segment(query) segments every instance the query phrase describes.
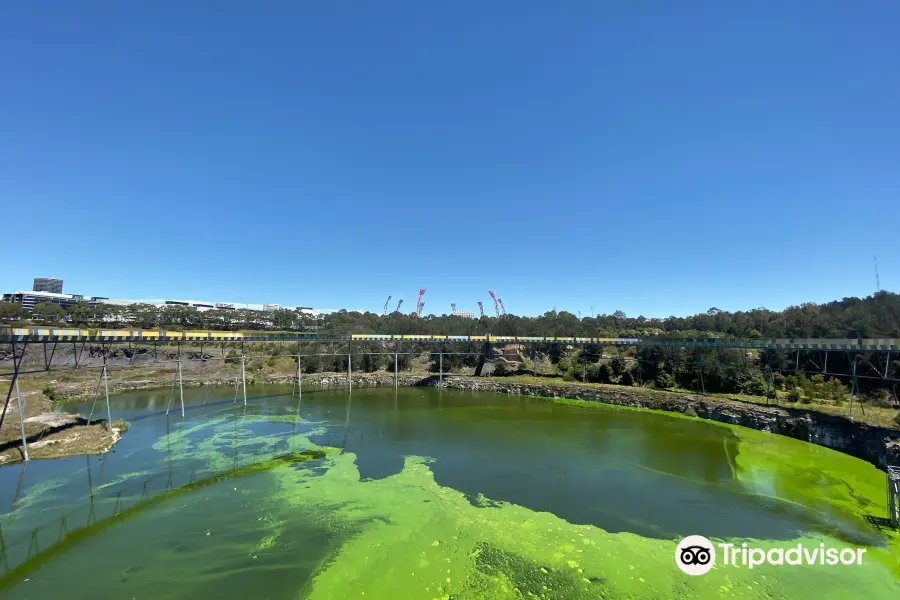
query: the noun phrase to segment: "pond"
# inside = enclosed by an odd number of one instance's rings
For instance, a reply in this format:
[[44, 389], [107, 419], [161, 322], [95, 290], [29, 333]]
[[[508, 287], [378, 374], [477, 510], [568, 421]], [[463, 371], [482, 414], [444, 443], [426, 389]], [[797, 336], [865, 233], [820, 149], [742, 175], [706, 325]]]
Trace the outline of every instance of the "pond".
[[[113, 415], [132, 425], [111, 454], [13, 465], [0, 469], [0, 598], [133, 599], [328, 598], [452, 599], [483, 598], [900, 598], [900, 541], [885, 526], [885, 474], [858, 459], [780, 436], [673, 415], [601, 405], [514, 396], [423, 388], [316, 391], [293, 397], [289, 385], [250, 388], [247, 407], [228, 389], [185, 389], [185, 419], [176, 405], [165, 415], [169, 391], [129, 393], [113, 398]], [[676, 544], [687, 535], [703, 535], [719, 543], [775, 548], [807, 547], [868, 548], [861, 565], [716, 566], [706, 575], [691, 578], [674, 563]], [[68, 408], [88, 413], [87, 405]]]

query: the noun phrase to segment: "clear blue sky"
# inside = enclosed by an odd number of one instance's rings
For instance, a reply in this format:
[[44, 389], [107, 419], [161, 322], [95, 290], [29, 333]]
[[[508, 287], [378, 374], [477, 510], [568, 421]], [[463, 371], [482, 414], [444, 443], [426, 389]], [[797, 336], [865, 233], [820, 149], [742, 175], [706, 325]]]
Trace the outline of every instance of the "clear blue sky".
[[532, 314], [557, 309], [666, 316], [721, 309], [771, 308], [873, 293], [873, 255], [878, 255], [883, 289], [900, 288], [900, 77], [900, 4], [893, 2], [531, 2], [335, 2], [253, 1], [69, 2], [5, 2], [0, 9], [0, 197], [4, 216], [2, 291], [30, 287], [32, 276], [63, 277], [68, 292], [127, 298], [183, 298], [379, 310], [389, 293], [412, 309], [419, 287], [427, 288], [425, 312], [449, 312], [450, 301], [472, 310], [494, 289], [513, 313]]

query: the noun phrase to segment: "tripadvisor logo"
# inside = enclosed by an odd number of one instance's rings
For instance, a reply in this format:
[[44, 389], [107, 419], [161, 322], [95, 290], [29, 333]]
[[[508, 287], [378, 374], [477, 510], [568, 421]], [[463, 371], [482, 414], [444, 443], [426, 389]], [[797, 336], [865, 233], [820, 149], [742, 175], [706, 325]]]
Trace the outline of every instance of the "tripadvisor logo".
[[766, 564], [776, 566], [824, 565], [831, 566], [843, 565], [848, 566], [862, 564], [862, 558], [866, 551], [866, 548], [826, 548], [824, 544], [810, 548], [801, 544], [788, 548], [774, 548], [766, 550], [743, 543], [739, 546], [728, 543], [714, 544], [703, 536], [692, 535], [685, 538], [676, 546], [675, 561], [678, 567], [685, 573], [692, 576], [706, 574], [717, 562], [717, 547], [721, 565], [752, 568]]

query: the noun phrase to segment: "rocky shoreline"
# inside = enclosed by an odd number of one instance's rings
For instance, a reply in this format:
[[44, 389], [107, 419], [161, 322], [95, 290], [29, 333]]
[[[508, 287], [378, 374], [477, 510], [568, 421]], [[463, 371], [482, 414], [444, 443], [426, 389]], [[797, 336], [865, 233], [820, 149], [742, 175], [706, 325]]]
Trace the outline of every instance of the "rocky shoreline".
[[[501, 378], [488, 379], [453, 375], [444, 377], [442, 382], [437, 376], [401, 375], [397, 379], [398, 386], [439, 386], [444, 388], [554, 398], [565, 398], [638, 408], [644, 408], [677, 413], [719, 422], [737, 425], [786, 436], [834, 449], [870, 462], [883, 469], [888, 465], [900, 465], [900, 431], [861, 423], [847, 418], [783, 406], [767, 406], [720, 398], [617, 386], [602, 388], [572, 384], [537, 383], [533, 384], [505, 381]], [[318, 373], [303, 376], [304, 388], [322, 388], [348, 385], [347, 374]], [[357, 387], [394, 386], [394, 376], [390, 373], [361, 373], [352, 375], [352, 386]], [[168, 387], [157, 380], [119, 382], [110, 388], [111, 393]], [[184, 387], [234, 385], [234, 379], [185, 379]], [[292, 375], [248, 377], [248, 385], [293, 382]], [[83, 397], [89, 390], [58, 391], [56, 398], [63, 401]]]
[[601, 389], [578, 385], [526, 384], [469, 378], [459, 379], [444, 380], [444, 386], [456, 389], [558, 398], [567, 398], [629, 407], [650, 409], [678, 413], [688, 416], [741, 426], [782, 435], [837, 450], [870, 462], [883, 469], [890, 465], [900, 465], [900, 431], [860, 423], [847, 418], [781, 406], [764, 406], [717, 398], [617, 386], [612, 389]]

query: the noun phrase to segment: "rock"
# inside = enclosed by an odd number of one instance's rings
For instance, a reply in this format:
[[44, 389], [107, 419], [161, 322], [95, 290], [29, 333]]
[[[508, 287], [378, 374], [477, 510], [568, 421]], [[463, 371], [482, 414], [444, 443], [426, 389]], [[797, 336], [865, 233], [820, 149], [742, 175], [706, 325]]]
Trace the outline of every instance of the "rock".
[[81, 420], [79, 416], [74, 414], [60, 413], [43, 413], [24, 419], [25, 425], [32, 424], [43, 425], [49, 428], [56, 428], [78, 424]]
[[[453, 377], [444, 379], [444, 387], [464, 390], [527, 395], [553, 398], [562, 397], [632, 407], [657, 409], [732, 424], [783, 435], [834, 449], [868, 461], [883, 469], [889, 464], [900, 464], [900, 430], [872, 426], [852, 421], [844, 417], [808, 411], [800, 408], [758, 405], [740, 401], [647, 390], [636, 388], [601, 389], [574, 385], [523, 384], [476, 378]], [[421, 379], [411, 385], [436, 385], [437, 377]]]
[[885, 443], [884, 447], [885, 453], [885, 464], [887, 465], [900, 467], [900, 439], [893, 440], [890, 438], [885, 438]]

